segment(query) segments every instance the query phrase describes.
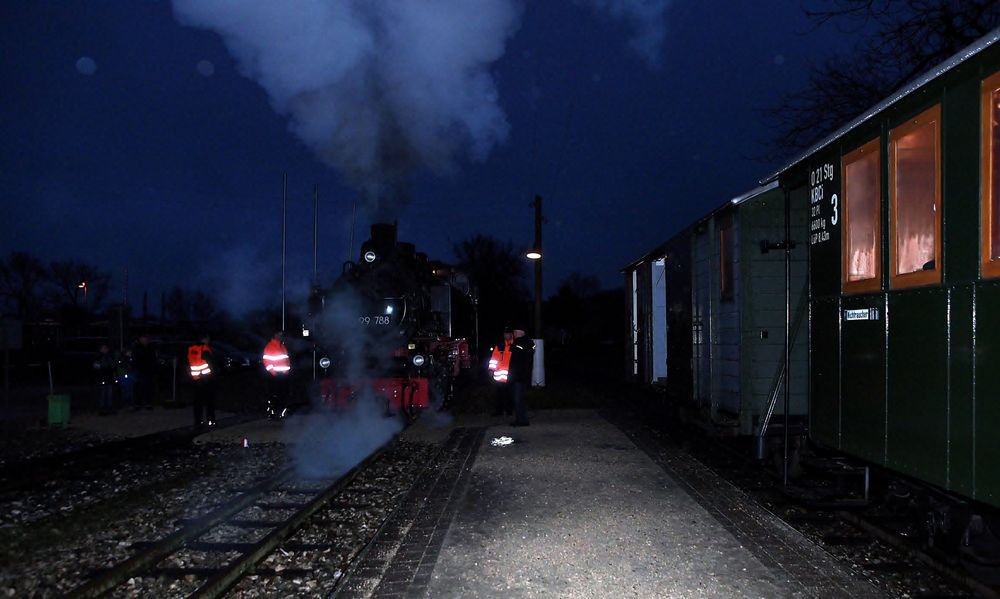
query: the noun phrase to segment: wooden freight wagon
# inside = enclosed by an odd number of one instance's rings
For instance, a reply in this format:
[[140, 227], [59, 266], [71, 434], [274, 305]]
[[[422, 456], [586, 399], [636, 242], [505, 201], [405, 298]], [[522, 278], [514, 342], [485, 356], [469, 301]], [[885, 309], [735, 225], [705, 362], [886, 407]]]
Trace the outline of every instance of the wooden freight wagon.
[[[627, 352], [626, 377], [635, 383], [666, 385], [668, 397], [714, 433], [724, 435], [759, 435], [768, 410], [774, 409], [771, 433], [781, 432], [783, 387], [785, 307], [784, 252], [778, 251], [762, 252], [762, 242], [778, 242], [784, 237], [784, 197], [775, 184], [753, 190], [729, 202], [624, 268], [629, 348]], [[793, 331], [790, 420], [798, 433], [805, 432], [807, 370], [805, 305], [806, 247], [803, 238], [792, 251], [791, 312]], [[806, 223], [806, 211], [800, 205], [791, 215], [799, 230]]]

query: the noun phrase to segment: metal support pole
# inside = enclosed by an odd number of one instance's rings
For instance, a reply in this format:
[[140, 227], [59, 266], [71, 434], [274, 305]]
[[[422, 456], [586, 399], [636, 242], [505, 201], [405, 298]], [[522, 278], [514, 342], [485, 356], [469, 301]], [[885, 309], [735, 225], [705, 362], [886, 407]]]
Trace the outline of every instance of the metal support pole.
[[9, 349], [4, 338], [4, 410], [5, 420], [8, 421], [12, 420], [10, 410], [10, 385], [9, 372], [10, 370]]
[[286, 291], [285, 260], [286, 254], [286, 237], [287, 195], [287, 173], [283, 173], [282, 211], [281, 253], [281, 276], [282, 284], [281, 307], [281, 331], [284, 332], [286, 328], [286, 307], [285, 305]]
[[784, 408], [783, 453], [783, 486], [787, 487], [789, 466], [790, 390], [791, 379], [790, 374], [791, 342], [791, 301], [790, 297], [791, 285], [791, 250], [790, 195], [786, 188], [784, 196], [784, 248], [785, 270], [785, 320], [784, 343], [785, 363]]
[[319, 204], [318, 195], [318, 185], [314, 185], [314, 210], [313, 245], [313, 285], [314, 287], [318, 286], [318, 236], [319, 232], [318, 217], [318, 208]]
[[357, 206], [357, 198], [355, 196], [352, 211], [352, 217], [350, 233], [349, 250], [347, 260], [350, 261], [354, 260], [353, 247], [355, 236], [356, 218]]
[[[542, 338], [542, 263], [543, 257], [535, 260], [535, 270], [534, 325], [534, 338], [538, 339]], [[535, 240], [534, 247], [535, 251], [542, 253], [542, 200], [541, 196], [536, 195], [533, 204], [535, 211]]]
[[534, 328], [534, 344], [535, 348], [533, 360], [532, 378], [531, 382], [533, 386], [541, 387], [545, 386], [544, 347], [542, 315], [542, 296], [543, 292], [542, 277], [542, 262], [544, 258], [542, 247], [542, 226], [543, 220], [541, 196], [536, 195], [533, 204], [535, 211], [535, 241], [533, 250], [538, 254], [535, 264]]
[[[319, 286], [318, 273], [318, 246], [319, 226], [318, 222], [319, 216], [319, 188], [318, 184], [314, 186], [314, 216], [313, 239], [313, 269], [312, 292], [315, 293]], [[317, 381], [317, 354], [315, 342], [313, 342], [312, 359], [312, 380]], [[312, 314], [310, 310], [308, 327], [309, 326], [311, 335], [315, 335], [316, 323], [316, 315]]]

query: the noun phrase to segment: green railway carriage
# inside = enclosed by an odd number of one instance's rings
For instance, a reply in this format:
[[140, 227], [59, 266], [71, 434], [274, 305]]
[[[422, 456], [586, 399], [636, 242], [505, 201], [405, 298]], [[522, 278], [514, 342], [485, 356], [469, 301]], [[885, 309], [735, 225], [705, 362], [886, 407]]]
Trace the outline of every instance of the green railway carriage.
[[809, 247], [809, 431], [814, 441], [996, 507], [1000, 507], [1000, 288], [1000, 29], [989, 35], [864, 114], [762, 182], [777, 181], [792, 203], [809, 211], [808, 229], [793, 230], [793, 237]]

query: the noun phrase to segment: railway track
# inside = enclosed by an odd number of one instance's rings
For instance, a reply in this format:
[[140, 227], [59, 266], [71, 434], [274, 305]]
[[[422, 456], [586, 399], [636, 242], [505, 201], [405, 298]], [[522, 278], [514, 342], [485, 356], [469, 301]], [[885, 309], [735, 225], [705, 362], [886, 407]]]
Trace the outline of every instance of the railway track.
[[[7, 464], [0, 467], [0, 494], [14, 494], [42, 486], [53, 481], [69, 479], [78, 480], [98, 475], [121, 463], [124, 456], [133, 461], [151, 461], [160, 459], [171, 452], [182, 451], [190, 445], [193, 439], [205, 431], [191, 426], [157, 432], [140, 436], [113, 440], [92, 445], [68, 452], [56, 453]], [[219, 421], [219, 427], [224, 428], [251, 420], [249, 416], [232, 416]]]
[[[117, 589], [138, 578], [149, 577], [165, 577], [188, 583], [197, 580], [197, 587], [184, 594], [194, 597], [205, 598], [222, 596], [244, 576], [251, 572], [318, 511], [333, 504], [358, 476], [377, 460], [395, 443], [395, 439], [380, 448], [343, 475], [335, 479], [298, 479], [291, 469], [285, 469], [252, 487], [229, 502], [200, 517], [184, 523], [181, 529], [158, 541], [147, 544], [130, 558], [102, 572], [66, 595], [72, 598], [91, 598], [116, 593]], [[186, 551], [212, 555], [207, 561], [216, 563], [214, 567], [175, 567], [163, 564], [184, 563], [184, 558], [170, 559]]]
[[976, 580], [960, 569], [921, 549], [913, 538], [907, 538], [892, 526], [867, 513], [859, 496], [851, 496], [839, 504], [832, 499], [812, 505], [798, 493], [782, 490], [779, 477], [752, 460], [750, 451], [740, 451], [681, 427], [673, 427], [668, 431], [647, 426], [630, 416], [605, 412], [606, 417], [621, 426], [647, 451], [682, 452], [699, 461], [788, 524], [807, 536], [837, 558], [849, 563], [889, 596], [970, 598], [1000, 596], [995, 588]]

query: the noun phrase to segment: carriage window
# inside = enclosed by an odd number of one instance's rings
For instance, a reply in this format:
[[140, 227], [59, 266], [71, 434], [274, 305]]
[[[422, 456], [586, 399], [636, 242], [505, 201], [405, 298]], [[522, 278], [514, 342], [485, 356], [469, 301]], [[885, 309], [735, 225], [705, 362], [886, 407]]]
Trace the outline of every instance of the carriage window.
[[733, 299], [734, 295], [734, 251], [732, 219], [731, 213], [720, 218], [719, 228], [720, 260], [720, 299], [725, 300]]
[[982, 104], [983, 139], [982, 206], [982, 246], [981, 250], [982, 276], [987, 277], [1000, 277], [1000, 71], [983, 81]]
[[940, 250], [940, 165], [939, 138], [940, 108], [936, 106], [893, 130], [891, 134], [890, 156], [891, 196], [890, 214], [892, 263], [892, 288], [938, 283], [941, 279]]
[[877, 290], [881, 288], [880, 265], [880, 205], [880, 162], [879, 158], [880, 140], [875, 139], [843, 157], [844, 195], [843, 264], [843, 290], [848, 293]]

